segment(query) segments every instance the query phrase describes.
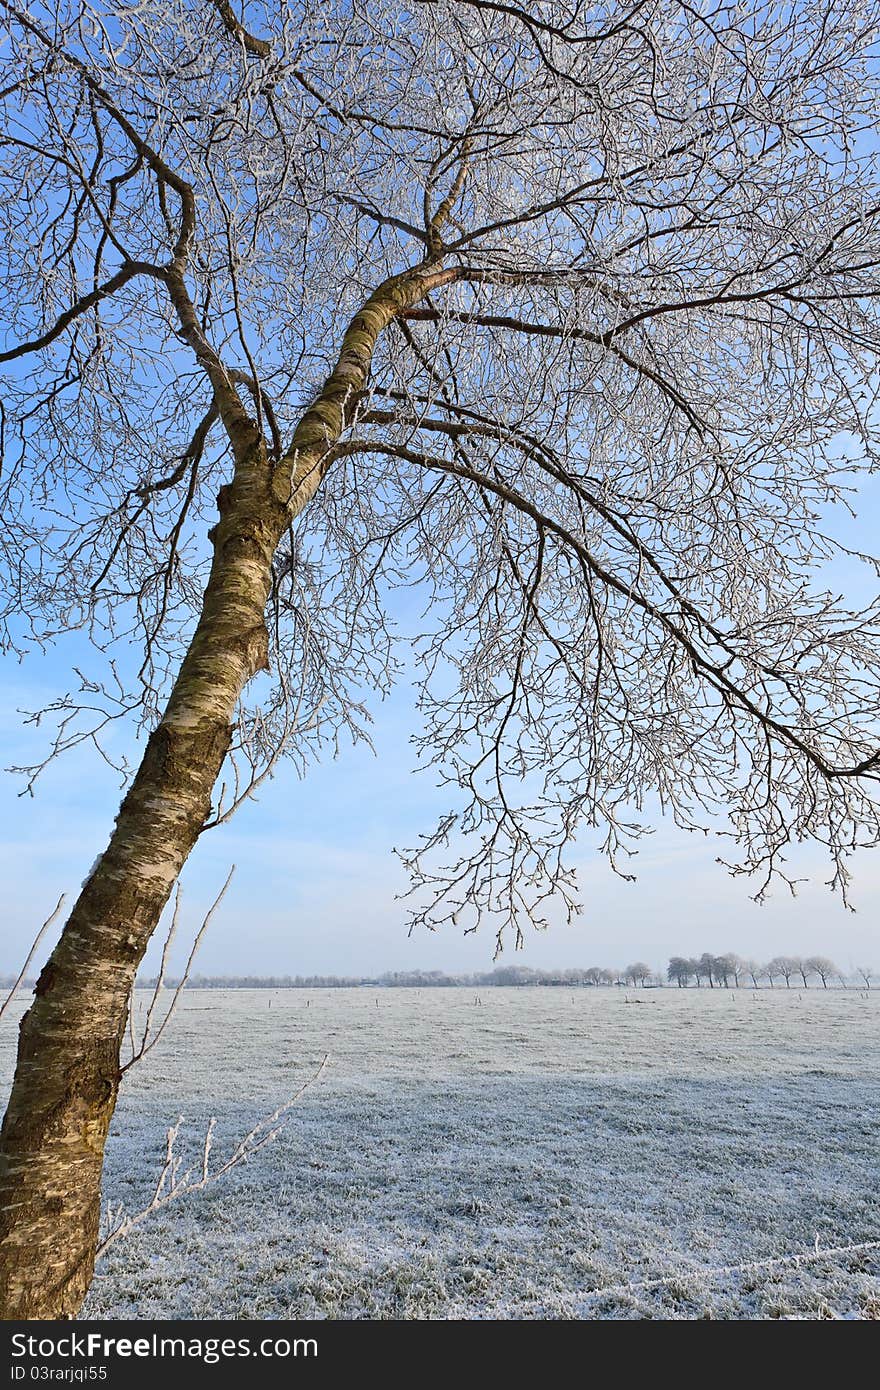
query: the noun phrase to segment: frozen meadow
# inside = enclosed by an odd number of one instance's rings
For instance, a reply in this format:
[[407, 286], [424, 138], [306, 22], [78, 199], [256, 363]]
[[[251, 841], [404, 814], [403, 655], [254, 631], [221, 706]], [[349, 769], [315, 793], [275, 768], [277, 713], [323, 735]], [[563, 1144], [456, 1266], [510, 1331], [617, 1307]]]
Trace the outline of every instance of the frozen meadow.
[[[147, 1202], [162, 1163], [166, 1129], [183, 1114], [179, 1150], [196, 1161], [208, 1118], [217, 1116], [214, 1161], [221, 1160], [258, 1119], [290, 1096], [330, 1053], [326, 1070], [291, 1111], [281, 1136], [221, 1181], [158, 1212], [105, 1254], [83, 1313], [92, 1318], [859, 1318], [880, 1316], [880, 1184], [878, 1178], [880, 1071], [880, 991], [526, 989], [442, 990], [188, 991], [159, 1046], [127, 1077], [109, 1144], [105, 1196], [133, 1211]], [[11, 1072], [15, 1029], [10, 1020], [0, 1034], [4, 1081]]]

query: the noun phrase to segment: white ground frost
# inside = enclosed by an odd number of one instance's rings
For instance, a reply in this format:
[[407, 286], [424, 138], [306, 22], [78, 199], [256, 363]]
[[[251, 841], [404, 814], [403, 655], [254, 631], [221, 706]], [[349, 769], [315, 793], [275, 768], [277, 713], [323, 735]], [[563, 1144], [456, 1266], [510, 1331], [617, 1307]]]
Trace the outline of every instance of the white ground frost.
[[[160, 1166], [166, 1128], [182, 1113], [193, 1158], [208, 1118], [217, 1115], [216, 1155], [222, 1157], [259, 1117], [291, 1094], [329, 1052], [329, 1066], [292, 1112], [283, 1135], [223, 1181], [158, 1213], [106, 1254], [85, 1307], [89, 1317], [442, 1318], [860, 1318], [880, 1316], [880, 1195], [878, 1179], [880, 1068], [880, 990], [642, 991], [492, 988], [443, 990], [189, 991], [161, 1044], [127, 1079], [108, 1150], [105, 1196], [134, 1210], [146, 1201]], [[7, 1025], [0, 1036], [4, 1079], [11, 1068], [15, 1028]]]

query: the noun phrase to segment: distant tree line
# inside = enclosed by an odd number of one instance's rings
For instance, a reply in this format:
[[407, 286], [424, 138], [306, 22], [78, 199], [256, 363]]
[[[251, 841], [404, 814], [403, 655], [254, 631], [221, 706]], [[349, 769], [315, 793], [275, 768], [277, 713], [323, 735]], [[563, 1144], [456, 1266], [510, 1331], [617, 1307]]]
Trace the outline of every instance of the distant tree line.
[[[636, 962], [621, 970], [596, 966], [543, 970], [523, 965], [505, 965], [488, 972], [449, 974], [439, 971], [408, 971], [386, 972], [378, 976], [296, 975], [192, 975], [183, 982], [188, 989], [309, 989], [365, 987], [374, 988], [405, 988], [523, 986], [660, 988], [667, 984], [679, 987], [735, 988], [744, 987], [808, 987], [811, 980], [824, 986], [856, 984], [869, 989], [878, 976], [871, 967], [859, 967], [853, 975], [846, 976], [831, 959], [819, 956], [806, 957], [779, 956], [763, 965], [732, 953], [716, 956], [706, 953], [698, 958], [670, 957], [665, 977], [645, 962]], [[157, 982], [155, 977], [139, 977], [136, 987], [154, 989]], [[15, 977], [0, 975], [0, 989], [11, 987]], [[176, 989], [181, 979], [165, 976], [164, 986]], [[24, 980], [23, 987], [33, 987], [34, 980]]]
[[[374, 977], [347, 977], [331, 975], [288, 976], [192, 976], [187, 982], [188, 988], [395, 988], [526, 986], [660, 988], [667, 982], [679, 987], [738, 988], [744, 985], [757, 988], [765, 981], [770, 987], [808, 984], [811, 979], [824, 985], [855, 982], [869, 989], [876, 976], [871, 968], [861, 967], [849, 978], [831, 960], [820, 956], [809, 957], [779, 956], [763, 965], [730, 952], [720, 956], [705, 954], [698, 958], [671, 957], [665, 978], [646, 962], [636, 962], [621, 970], [597, 966], [544, 970], [517, 964], [504, 965], [487, 972], [449, 974], [439, 971], [390, 971]], [[152, 988], [155, 978], [137, 982]]]
[[829, 982], [837, 982], [846, 989], [849, 977], [869, 989], [875, 972], [869, 967], [859, 967], [854, 976], [847, 977], [831, 958], [820, 956], [777, 956], [765, 964], [742, 958], [731, 952], [717, 956], [704, 953], [700, 958], [671, 956], [667, 969], [667, 981], [681, 988], [690, 986], [716, 988], [739, 988], [743, 983], [757, 989], [764, 980], [773, 989], [778, 981], [789, 989], [794, 984], [807, 988], [811, 979], [828, 989]]

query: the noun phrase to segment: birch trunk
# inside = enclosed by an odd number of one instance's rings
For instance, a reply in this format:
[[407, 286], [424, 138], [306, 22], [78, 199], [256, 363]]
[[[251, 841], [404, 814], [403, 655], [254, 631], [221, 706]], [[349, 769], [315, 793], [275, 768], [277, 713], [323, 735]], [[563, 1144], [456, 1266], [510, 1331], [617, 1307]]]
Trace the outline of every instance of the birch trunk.
[[453, 275], [426, 268], [385, 283], [349, 325], [335, 369], [315, 402], [302, 417], [286, 457], [273, 468], [255, 431], [239, 448], [233, 483], [220, 494], [221, 517], [212, 534], [213, 562], [200, 617], [162, 719], [149, 738], [142, 763], [120, 809], [109, 845], [86, 881], [57, 946], [38, 981], [33, 1004], [21, 1021], [16, 1073], [0, 1137], [0, 1315], [4, 1320], [75, 1317], [91, 1282], [98, 1232], [104, 1147], [119, 1088], [120, 1052], [134, 976], [177, 878], [210, 812], [212, 792], [230, 743], [235, 706], [246, 683], [267, 664], [268, 641], [264, 618], [274, 552], [288, 523], [314, 495], [331, 461], [333, 448], [363, 391], [376, 341], [395, 314]]
[[100, 1181], [105, 1140], [118, 1093], [120, 1050], [134, 976], [177, 877], [209, 814], [212, 790], [229, 746], [234, 708], [245, 683], [266, 664], [267, 640], [264, 618], [272, 558], [284, 512], [268, 490], [266, 460], [257, 453], [239, 466], [214, 537], [214, 559], [200, 620], [161, 721], [149, 738], [140, 768], [122, 804], [109, 845], [85, 883], [57, 947], [37, 984], [33, 1005], [22, 1019], [16, 1075], [0, 1138], [0, 1309], [4, 1318], [64, 1317], [76, 1314], [91, 1281], [100, 1210]]

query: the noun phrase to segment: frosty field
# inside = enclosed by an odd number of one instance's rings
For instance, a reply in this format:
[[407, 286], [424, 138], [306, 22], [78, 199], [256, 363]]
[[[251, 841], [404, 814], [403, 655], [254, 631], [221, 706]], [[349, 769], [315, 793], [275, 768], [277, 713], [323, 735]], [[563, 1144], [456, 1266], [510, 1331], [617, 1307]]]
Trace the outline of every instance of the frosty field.
[[[794, 1318], [880, 1316], [880, 1248], [839, 1252], [839, 1247], [879, 1243], [880, 992], [836, 991], [483, 989], [458, 990], [189, 991], [160, 1046], [127, 1080], [109, 1144], [105, 1196], [134, 1210], [145, 1201], [160, 1166], [166, 1128], [182, 1113], [193, 1157], [208, 1117], [217, 1115], [216, 1155], [222, 1155], [263, 1115], [291, 1094], [329, 1052], [328, 1068], [295, 1106], [279, 1139], [213, 1187], [168, 1206], [111, 1249], [102, 1261], [83, 1314], [90, 1317], [443, 1318]], [[10, 1023], [0, 1033], [4, 1082], [10, 1073], [15, 1030]]]

